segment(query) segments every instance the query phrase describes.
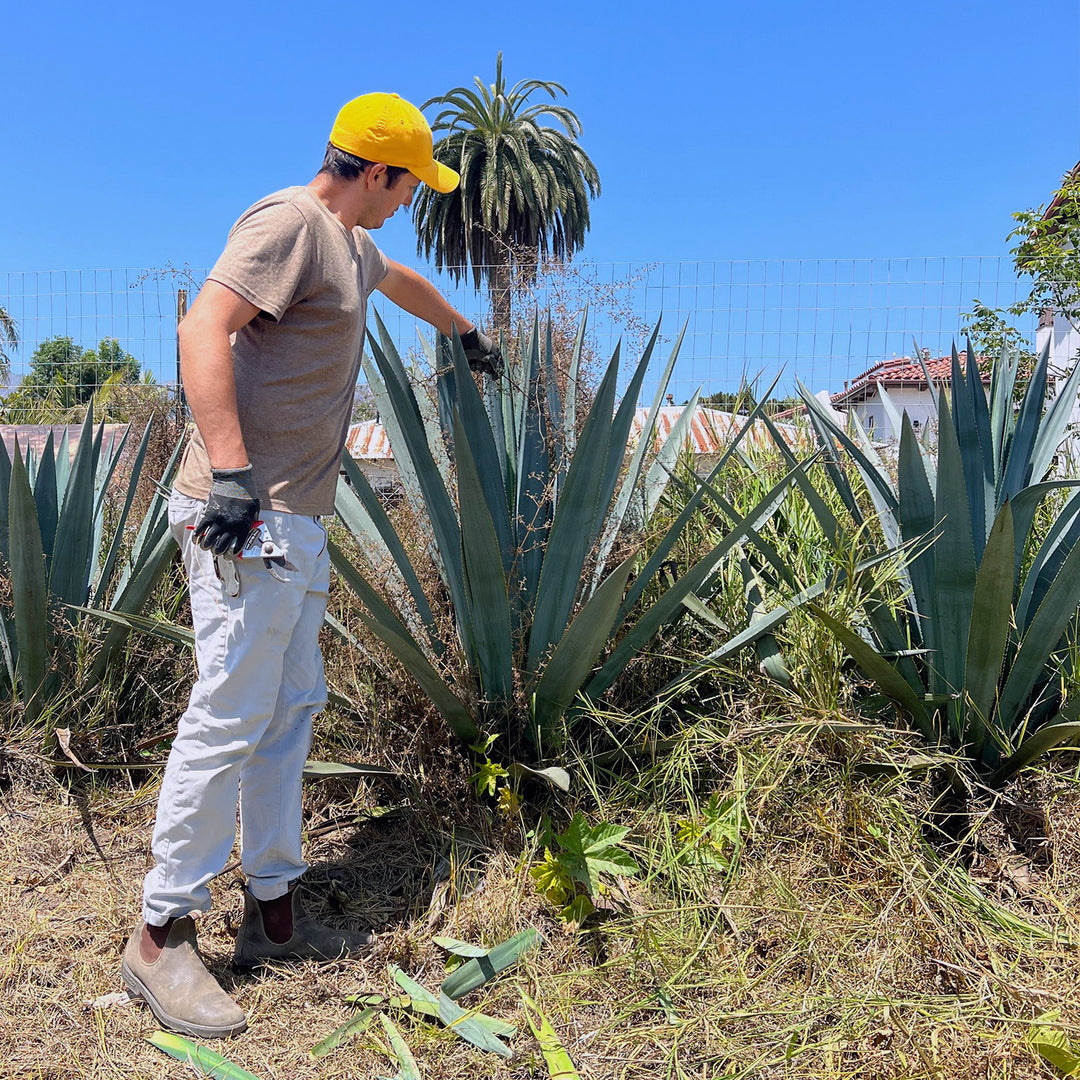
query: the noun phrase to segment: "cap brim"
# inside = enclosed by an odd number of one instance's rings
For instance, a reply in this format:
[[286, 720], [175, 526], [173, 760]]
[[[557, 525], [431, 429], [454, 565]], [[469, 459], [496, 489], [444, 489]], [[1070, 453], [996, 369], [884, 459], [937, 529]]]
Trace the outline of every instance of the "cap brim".
[[425, 184], [440, 193], [448, 193], [453, 191], [458, 187], [460, 180], [459, 174], [453, 170], [433, 160], [431, 165], [422, 169], [412, 168], [411, 171]]

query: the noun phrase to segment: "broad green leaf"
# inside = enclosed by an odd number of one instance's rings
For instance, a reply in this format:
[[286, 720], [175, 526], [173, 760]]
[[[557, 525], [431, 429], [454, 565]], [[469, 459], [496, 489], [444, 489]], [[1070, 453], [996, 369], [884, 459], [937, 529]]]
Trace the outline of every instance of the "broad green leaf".
[[539, 1044], [546, 1063], [551, 1080], [581, 1080], [579, 1075], [569, 1054], [540, 1007], [521, 989], [520, 991], [528, 1023]]
[[379, 637], [428, 695], [459, 738], [468, 743], [475, 739], [477, 732], [476, 724], [468, 710], [434, 667], [398, 618], [359, 571], [349, 563], [331, 539], [328, 544], [331, 561], [343, 579], [360, 599], [366, 611], [362, 610], [357, 614], [368, 628]]
[[555, 513], [544, 554], [528, 647], [526, 670], [531, 674], [538, 671], [543, 657], [564, 632], [580, 585], [587, 556], [592, 543], [591, 529], [595, 518], [610, 441], [618, 366], [618, 353], [616, 349], [599, 388], [578, 443]]
[[461, 414], [455, 411], [454, 426], [460, 512], [462, 554], [468, 603], [467, 616], [464, 620], [466, 638], [475, 653], [482, 693], [490, 701], [508, 701], [513, 695], [513, 672], [512, 639], [507, 586], [498, 536], [491, 519], [489, 507]]
[[365, 1032], [379, 1013], [375, 1008], [368, 1007], [362, 1009], [313, 1047], [309, 1052], [309, 1058], [317, 1059], [325, 1056], [341, 1045], [348, 1037]]
[[1001, 485], [997, 493], [998, 502], [1018, 494], [1021, 489], [1031, 483], [1041, 481], [1043, 477], [1033, 475], [1033, 454], [1038, 441], [1045, 397], [1048, 363], [1048, 345], [1040, 354], [1031, 375], [1017, 414], [1011, 442], [1008, 447], [1008, 458]]
[[305, 762], [302, 776], [306, 779], [346, 778], [366, 776], [379, 777], [396, 777], [402, 774], [398, 771], [382, 766], [309, 760]]
[[93, 553], [93, 518], [95, 457], [92, 421], [92, 408], [89, 408], [79, 441], [60, 512], [57, 528], [54, 554], [49, 582], [50, 593], [63, 603], [76, 605], [85, 604], [89, 597], [89, 570]]
[[1032, 735], [1025, 739], [1017, 751], [1008, 758], [992, 773], [988, 780], [989, 786], [997, 786], [1002, 784], [1018, 771], [1031, 763], [1048, 751], [1066, 741], [1080, 738], [1080, 722], [1076, 719], [1080, 711], [1080, 699], [1073, 699], [1058, 715], [1054, 720], [1042, 726]]
[[982, 447], [975, 411], [974, 398], [970, 382], [972, 376], [979, 382], [977, 365], [973, 354], [969, 352], [965, 371], [961, 370], [957, 348], [952, 344], [951, 383], [953, 390], [953, 427], [957, 443], [969, 506], [972, 543], [976, 566], [981, 563], [983, 550], [994, 513], [993, 467], [991, 447]]
[[510, 1048], [461, 1008], [443, 991], [436, 997], [394, 965], [390, 965], [391, 973], [398, 985], [415, 1000], [424, 1000], [436, 1006], [439, 1018], [445, 1026], [461, 1038], [478, 1048], [508, 1059], [513, 1055]]
[[463, 957], [475, 957], [486, 956], [489, 949], [463, 942], [453, 938], [441, 936], [432, 937], [432, 942], [453, 955]]
[[[7, 451], [6, 443], [0, 438], [0, 508], [6, 511], [9, 505], [9, 495], [11, 472], [11, 459]], [[0, 555], [5, 561], [9, 561], [8, 522], [8, 516], [6, 512], [0, 514]]]
[[157, 1030], [147, 1040], [173, 1058], [192, 1066], [200, 1073], [215, 1080], [259, 1080], [254, 1075], [231, 1062], [207, 1047], [199, 1045], [184, 1037], [170, 1032]]
[[533, 695], [535, 722], [541, 731], [547, 731], [560, 718], [576, 696], [603, 649], [609, 642], [614, 620], [635, 560], [632, 556], [613, 570], [581, 609], [544, 666]]
[[1059, 1029], [1043, 1026], [1030, 1029], [1026, 1037], [1027, 1043], [1037, 1054], [1065, 1077], [1080, 1077], [1080, 1049]]
[[943, 391], [938, 405], [940, 418], [937, 487], [935, 502], [935, 516], [940, 523], [940, 533], [935, 545], [935, 585], [934, 610], [936, 650], [932, 663], [937, 680], [931, 686], [932, 692], [959, 693], [963, 687], [964, 668], [976, 578], [976, 567], [965, 478], [947, 400]]
[[1076, 543], [1064, 561], [1025, 631], [1001, 692], [999, 708], [1000, 724], [1006, 732], [1011, 732], [1022, 718], [1022, 711], [1043, 673], [1065, 630], [1080, 604], [1080, 546]]
[[16, 647], [16, 661], [22, 700], [28, 702], [44, 680], [48, 664], [50, 633], [48, 619], [44, 556], [37, 521], [36, 509], [27, 473], [16, 441], [10, 480], [8, 512], [10, 567], [11, 567]]
[[346, 450], [342, 456], [341, 467], [349, 483], [339, 478], [335, 500], [335, 511], [357, 539], [382, 551], [401, 577], [428, 632], [432, 644], [437, 653], [441, 648], [434, 617], [425, 594], [403, 544], [387, 515], [378, 496], [351, 455]]
[[964, 689], [967, 696], [967, 728], [963, 740], [970, 744], [974, 758], [981, 758], [986, 737], [986, 728], [991, 722], [1011, 624], [1014, 559], [1014, 537], [1011, 507], [1007, 499], [995, 520], [987, 541], [975, 585], [964, 677]]
[[40, 463], [33, 483], [35, 503], [42, 542], [42, 546], [46, 560], [46, 573], [51, 568], [59, 511], [55, 449], [53, 445], [53, 434], [50, 429], [42, 452]]
[[570, 775], [564, 768], [553, 766], [534, 768], [519, 762], [510, 762], [507, 767], [509, 775], [516, 780], [526, 776], [541, 780], [566, 793], [570, 791]]
[[409, 1047], [394, 1024], [385, 1013], [380, 1013], [379, 1018], [389, 1039], [394, 1054], [398, 1062], [399, 1067], [398, 1080], [420, 1080], [420, 1075], [418, 1067]]
[[440, 992], [452, 1000], [456, 1000], [483, 985], [517, 961], [522, 953], [537, 943], [540, 937], [535, 929], [529, 928], [489, 950], [485, 956], [472, 958], [449, 974], [441, 985]]

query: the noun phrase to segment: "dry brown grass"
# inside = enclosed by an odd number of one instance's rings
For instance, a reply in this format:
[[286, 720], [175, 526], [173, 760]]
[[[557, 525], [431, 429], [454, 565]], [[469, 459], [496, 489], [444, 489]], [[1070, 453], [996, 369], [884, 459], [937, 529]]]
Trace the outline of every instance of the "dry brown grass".
[[[916, 818], [926, 810], [926, 787], [861, 778], [856, 766], [891, 751], [885, 736], [769, 735], [749, 712], [722, 738], [700, 729], [686, 745], [699, 791], [728, 790], [740, 754], [749, 786], [747, 843], [733, 879], [671, 868], [670, 825], [680, 814], [677, 797], [660, 798], [647, 772], [587, 812], [633, 824], [633, 847], [650, 875], [609, 899], [613, 911], [596, 928], [576, 935], [563, 931], [524, 873], [522, 829], [495, 821], [468, 793], [466, 765], [453, 753], [433, 754], [441, 729], [422, 719], [402, 753], [383, 747], [409, 779], [365, 785], [326, 782], [309, 788], [306, 807], [315, 909], [342, 926], [374, 925], [382, 937], [375, 955], [360, 961], [278, 967], [238, 978], [227, 964], [242, 905], [240, 873], [231, 870], [215, 884], [215, 908], [199, 925], [208, 962], [250, 1015], [249, 1031], [214, 1048], [263, 1079], [393, 1075], [373, 1030], [317, 1062], [306, 1051], [352, 1014], [347, 994], [391, 991], [390, 962], [432, 989], [443, 979], [446, 957], [430, 940], [438, 934], [491, 944], [534, 925], [546, 941], [499, 981], [465, 1000], [521, 1027], [512, 1062], [483, 1055], [446, 1032], [402, 1018], [399, 1025], [428, 1079], [477, 1075], [524, 1080], [547, 1075], [521, 1011], [519, 985], [541, 1004], [585, 1078], [1028, 1078], [1050, 1076], [1023, 1041], [1035, 1018], [1053, 1011], [1072, 1038], [1080, 1036], [1077, 954], [1065, 944], [1032, 939], [945, 892], [937, 865], [925, 857]], [[192, 1074], [144, 1041], [156, 1025], [143, 1005], [93, 1009], [92, 1000], [121, 990], [118, 955], [137, 918], [156, 788], [81, 780], [69, 789], [38, 776], [8, 788], [0, 808], [0, 1076], [27, 1078], [181, 1078]], [[1068, 776], [1044, 771], [1013, 794], [1022, 806], [986, 812], [962, 859], [983, 892], [1011, 913], [1074, 940], [1080, 936], [1080, 793]], [[377, 820], [364, 818], [376, 805], [401, 809]], [[327, 821], [360, 823], [324, 832]], [[361, 759], [377, 754], [372, 739]]]

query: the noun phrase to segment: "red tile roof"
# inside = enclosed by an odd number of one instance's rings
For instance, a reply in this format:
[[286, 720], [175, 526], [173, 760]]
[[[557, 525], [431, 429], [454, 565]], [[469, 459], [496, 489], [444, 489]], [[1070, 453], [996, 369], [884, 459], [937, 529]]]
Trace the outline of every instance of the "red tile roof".
[[[905, 356], [879, 362], [856, 377], [844, 391], [831, 395], [833, 405], [864, 400], [875, 393], [877, 382], [888, 388], [892, 387], [909, 386], [927, 388], [926, 376], [918, 360]], [[952, 364], [951, 355], [924, 360], [925, 365], [932, 381], [948, 383], [951, 378]], [[982, 382], [989, 384], [991, 377], [990, 372], [986, 370], [983, 357], [979, 357]], [[965, 349], [958, 354], [961, 370], [966, 370], [967, 353]]]

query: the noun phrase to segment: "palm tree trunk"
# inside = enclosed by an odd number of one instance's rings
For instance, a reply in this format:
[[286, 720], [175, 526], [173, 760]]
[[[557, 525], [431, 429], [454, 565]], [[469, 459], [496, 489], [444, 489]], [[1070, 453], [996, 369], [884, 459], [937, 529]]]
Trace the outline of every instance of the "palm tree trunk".
[[500, 331], [504, 333], [508, 341], [512, 339], [512, 308], [513, 272], [508, 251], [499, 248], [492, 268], [490, 294], [492, 324], [488, 332], [497, 339]]

